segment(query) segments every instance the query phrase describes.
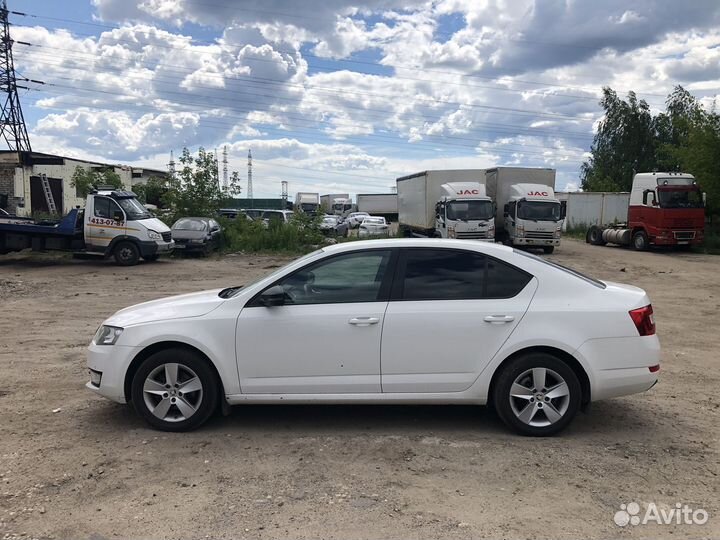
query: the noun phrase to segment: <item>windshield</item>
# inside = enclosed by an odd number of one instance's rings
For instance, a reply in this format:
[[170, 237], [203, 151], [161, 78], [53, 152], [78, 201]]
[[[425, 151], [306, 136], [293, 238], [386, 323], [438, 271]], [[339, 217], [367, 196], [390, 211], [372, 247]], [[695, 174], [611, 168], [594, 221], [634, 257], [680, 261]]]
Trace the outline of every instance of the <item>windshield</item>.
[[464, 201], [452, 201], [446, 204], [446, 217], [450, 220], [468, 221], [477, 220], [487, 220], [493, 218], [493, 205], [491, 201], [469, 200]]
[[560, 220], [560, 204], [556, 202], [532, 201], [519, 201], [517, 204], [517, 218], [538, 221], [556, 221]]
[[241, 286], [230, 287], [219, 292], [219, 296], [223, 298], [230, 298], [238, 294], [242, 289], [246, 289], [265, 279], [272, 278], [281, 274], [290, 266], [308, 259], [324, 251], [322, 249], [318, 249], [288, 263], [268, 274], [259, 277]]
[[152, 217], [148, 210], [136, 199], [125, 198], [123, 199], [116, 199], [116, 201], [124, 211], [127, 216], [128, 220], [137, 220], [146, 219]]
[[333, 225], [337, 223], [337, 220], [334, 218], [327, 218], [327, 217], [323, 219], [323, 223], [328, 224], [333, 224]]
[[207, 226], [205, 222], [201, 220], [185, 219], [181, 219], [173, 225], [172, 229], [179, 230], [183, 230], [202, 231], [206, 230]]
[[661, 208], [701, 208], [704, 206], [701, 192], [697, 190], [665, 190], [659, 189], [658, 192], [659, 204]]
[[384, 218], [365, 218], [362, 223], [363, 225], [368, 224], [374, 225], [375, 224], [385, 224], [385, 222]]

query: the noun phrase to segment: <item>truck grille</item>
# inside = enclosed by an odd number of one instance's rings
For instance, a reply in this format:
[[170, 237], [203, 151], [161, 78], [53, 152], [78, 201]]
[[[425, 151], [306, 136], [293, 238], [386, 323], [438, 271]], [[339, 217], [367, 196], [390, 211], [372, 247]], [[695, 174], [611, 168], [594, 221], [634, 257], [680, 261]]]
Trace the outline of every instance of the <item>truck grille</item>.
[[456, 239], [486, 239], [488, 234], [484, 231], [478, 231], [476, 232], [456, 232]]
[[695, 238], [695, 231], [673, 231], [674, 237], [677, 240], [691, 240]]
[[164, 242], [170, 242], [172, 238], [172, 234], [169, 230], [168, 232], [165, 232], [161, 233], [162, 238]]
[[545, 239], [553, 239], [554, 235], [554, 231], [526, 231], [524, 236], [526, 238]]

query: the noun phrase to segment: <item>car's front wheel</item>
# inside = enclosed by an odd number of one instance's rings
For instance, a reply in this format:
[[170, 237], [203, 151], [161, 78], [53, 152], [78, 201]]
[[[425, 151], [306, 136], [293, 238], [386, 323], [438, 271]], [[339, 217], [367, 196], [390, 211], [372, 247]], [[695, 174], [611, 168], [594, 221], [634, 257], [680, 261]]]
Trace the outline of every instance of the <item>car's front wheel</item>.
[[190, 351], [179, 349], [167, 349], [153, 354], [143, 362], [133, 377], [131, 389], [132, 402], [136, 412], [155, 428], [166, 431], [187, 431], [197, 428], [207, 420], [216, 408], [219, 386], [215, 373], [205, 360]]
[[559, 432], [569, 424], [579, 409], [581, 401], [581, 386], [575, 373], [566, 363], [551, 355], [544, 353], [530, 353], [513, 359], [503, 368], [494, 385], [493, 396], [495, 408], [502, 420], [510, 427], [522, 435], [535, 436], [548, 436]]

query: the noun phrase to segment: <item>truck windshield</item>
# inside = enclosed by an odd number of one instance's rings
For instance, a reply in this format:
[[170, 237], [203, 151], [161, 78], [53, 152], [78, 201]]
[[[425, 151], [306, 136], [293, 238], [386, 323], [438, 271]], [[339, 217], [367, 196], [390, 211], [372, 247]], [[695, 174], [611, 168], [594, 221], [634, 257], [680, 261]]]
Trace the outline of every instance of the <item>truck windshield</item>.
[[117, 199], [116, 201], [124, 211], [127, 216], [128, 220], [137, 220], [146, 219], [152, 217], [146, 208], [135, 199], [127, 198], [122, 199]]
[[560, 204], [556, 202], [532, 201], [519, 201], [517, 204], [517, 218], [538, 221], [556, 221], [560, 220], [561, 211], [560, 210]]
[[493, 205], [491, 201], [471, 200], [457, 200], [448, 202], [446, 206], [446, 217], [450, 220], [466, 221], [483, 220], [490, 220], [493, 216]]
[[671, 190], [659, 189], [658, 192], [659, 204], [661, 208], [701, 208], [704, 206], [701, 192], [698, 190]]

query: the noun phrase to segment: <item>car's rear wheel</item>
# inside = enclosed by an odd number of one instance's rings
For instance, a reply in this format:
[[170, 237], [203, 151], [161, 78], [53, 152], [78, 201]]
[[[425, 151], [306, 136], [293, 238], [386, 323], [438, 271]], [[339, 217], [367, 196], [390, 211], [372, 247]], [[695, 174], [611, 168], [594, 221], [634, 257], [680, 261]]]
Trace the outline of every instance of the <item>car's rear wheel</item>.
[[530, 436], [548, 436], [559, 432], [570, 423], [580, 407], [581, 399], [581, 386], [575, 373], [566, 363], [551, 355], [544, 353], [530, 353], [511, 360], [500, 373], [493, 388], [493, 399], [496, 410], [501, 418], [507, 425], [520, 434]]
[[215, 373], [205, 360], [190, 351], [179, 349], [167, 349], [156, 353], [147, 358], [140, 366], [132, 379], [131, 395], [134, 408], [149, 424], [158, 429], [166, 431], [187, 431], [197, 428], [207, 420], [216, 408], [219, 385]]

